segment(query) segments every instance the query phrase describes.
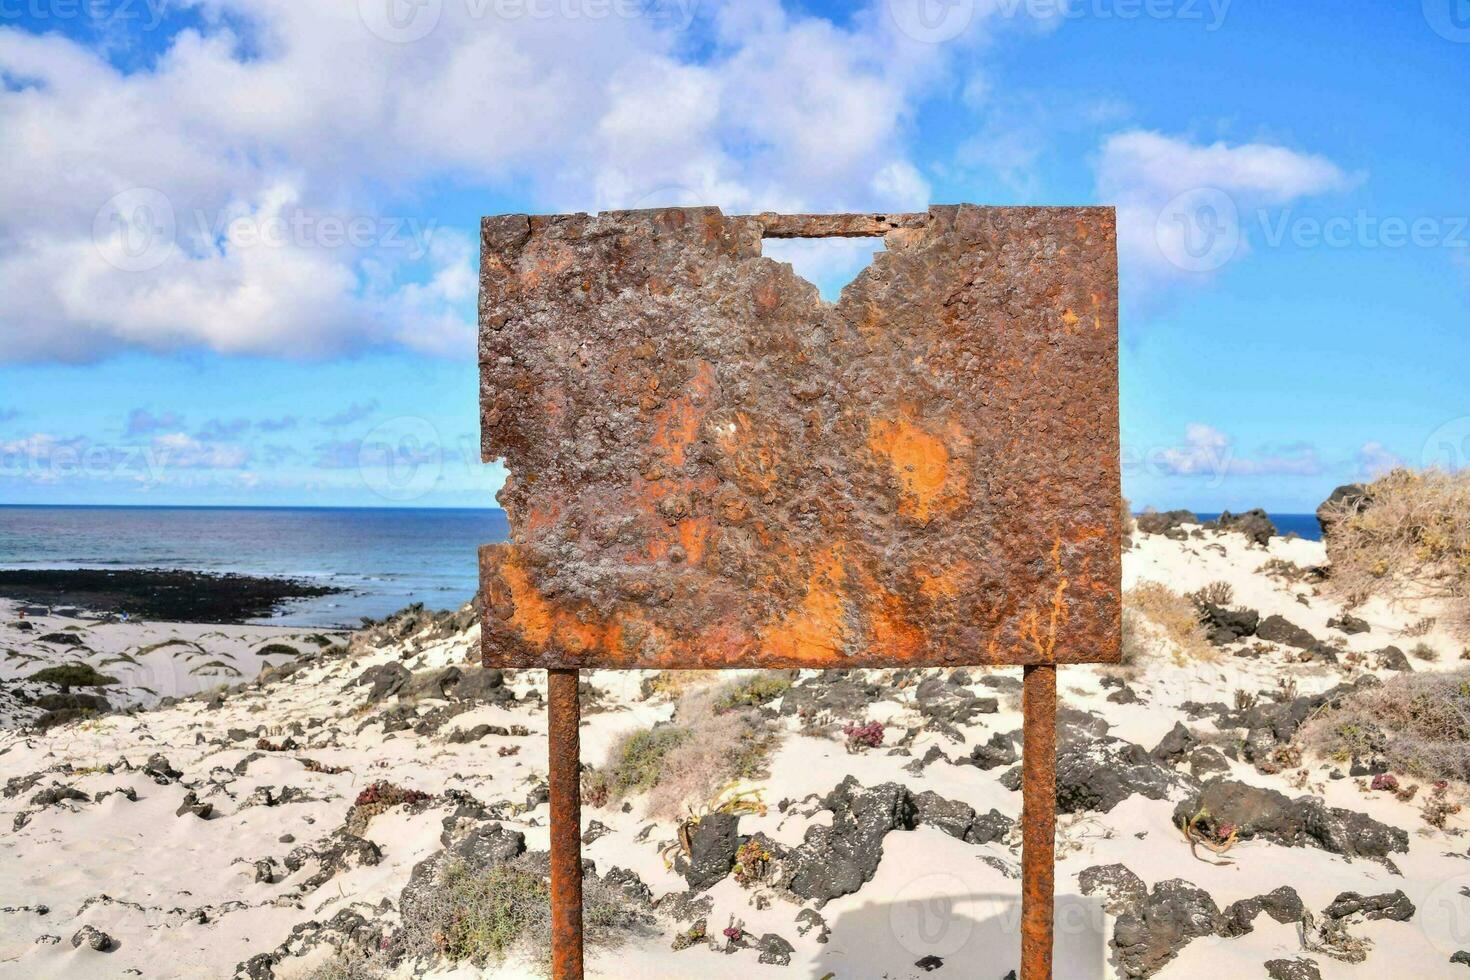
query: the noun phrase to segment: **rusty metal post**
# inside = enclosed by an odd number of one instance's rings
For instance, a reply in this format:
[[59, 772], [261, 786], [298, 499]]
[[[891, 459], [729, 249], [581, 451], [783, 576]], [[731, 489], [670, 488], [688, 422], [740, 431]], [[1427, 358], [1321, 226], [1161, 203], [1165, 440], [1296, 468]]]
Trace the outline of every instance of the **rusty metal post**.
[[1056, 810], [1056, 665], [1044, 664], [1024, 667], [1023, 710], [1023, 760], [1021, 961], [1020, 980], [1051, 980], [1053, 961], [1053, 928], [1055, 876], [1054, 853]]
[[548, 743], [550, 807], [551, 813], [550, 846], [553, 980], [583, 980], [582, 876], [580, 846], [580, 737], [579, 671], [575, 669], [550, 669], [548, 673]]

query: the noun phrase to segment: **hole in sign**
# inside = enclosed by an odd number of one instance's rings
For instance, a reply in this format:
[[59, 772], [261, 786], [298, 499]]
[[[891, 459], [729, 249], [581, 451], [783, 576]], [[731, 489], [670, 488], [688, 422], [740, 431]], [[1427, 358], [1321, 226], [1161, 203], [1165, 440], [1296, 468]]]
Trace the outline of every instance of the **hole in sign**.
[[870, 266], [875, 255], [885, 251], [883, 237], [844, 238], [843, 237], [765, 239], [762, 245], [762, 254], [773, 260], [790, 264], [798, 276], [815, 286], [824, 302], [836, 302], [843, 290]]

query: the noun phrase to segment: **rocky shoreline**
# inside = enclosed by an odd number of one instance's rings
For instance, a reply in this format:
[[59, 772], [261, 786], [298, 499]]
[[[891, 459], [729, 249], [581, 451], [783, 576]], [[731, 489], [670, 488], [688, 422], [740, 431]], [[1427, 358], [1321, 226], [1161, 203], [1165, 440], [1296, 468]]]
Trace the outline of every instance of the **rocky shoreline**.
[[301, 580], [240, 574], [155, 568], [141, 569], [0, 569], [0, 597], [26, 605], [90, 613], [94, 616], [124, 616], [175, 622], [234, 624], [270, 617], [293, 600], [339, 594], [345, 590]]

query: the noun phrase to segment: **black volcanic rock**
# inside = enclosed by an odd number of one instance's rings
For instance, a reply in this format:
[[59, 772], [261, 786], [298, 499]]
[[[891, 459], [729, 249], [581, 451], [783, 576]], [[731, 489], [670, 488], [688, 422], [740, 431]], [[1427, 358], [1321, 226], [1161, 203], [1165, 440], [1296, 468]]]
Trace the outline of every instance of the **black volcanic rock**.
[[1324, 540], [1330, 536], [1338, 513], [1346, 512], [1350, 514], [1360, 512], [1371, 503], [1371, 496], [1364, 484], [1349, 484], [1336, 487], [1329, 496], [1316, 510], [1316, 516], [1322, 528]]
[[1177, 536], [1183, 538], [1183, 532], [1178, 530], [1182, 524], [1200, 524], [1198, 516], [1191, 511], [1179, 509], [1166, 512], [1158, 512], [1150, 511], [1137, 515], [1135, 521], [1138, 532], [1174, 536], [1169, 532], [1177, 532]]
[[1302, 649], [1309, 649], [1318, 645], [1319, 641], [1310, 632], [1279, 615], [1272, 615], [1261, 621], [1254, 634], [1260, 639]]
[[293, 579], [166, 569], [0, 569], [0, 597], [49, 606], [64, 604], [102, 613], [126, 612], [152, 620], [205, 623], [237, 623], [269, 617], [290, 600], [337, 594], [344, 590]]
[[1239, 532], [1255, 543], [1265, 546], [1271, 537], [1278, 534], [1277, 528], [1263, 509], [1257, 508], [1241, 514], [1233, 514], [1228, 511], [1223, 512], [1218, 519], [1208, 522], [1204, 526], [1210, 529]]
[[1385, 858], [1391, 853], [1403, 853], [1408, 851], [1408, 835], [1406, 831], [1383, 824], [1364, 814], [1340, 808], [1330, 808], [1320, 799], [1308, 796], [1292, 799], [1279, 792], [1227, 779], [1218, 779], [1205, 785], [1202, 790], [1179, 803], [1173, 814], [1174, 825], [1182, 826], [1202, 812], [1209, 827], [1233, 826], [1242, 840], [1261, 837], [1286, 846], [1317, 846], [1324, 850], [1349, 857]]

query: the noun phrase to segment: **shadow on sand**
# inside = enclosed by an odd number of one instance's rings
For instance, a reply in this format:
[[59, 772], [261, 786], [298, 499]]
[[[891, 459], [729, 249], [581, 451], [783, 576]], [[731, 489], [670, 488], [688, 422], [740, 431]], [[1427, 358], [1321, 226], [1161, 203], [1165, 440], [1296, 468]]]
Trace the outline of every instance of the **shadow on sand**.
[[[833, 933], [823, 952], [809, 968], [808, 980], [863, 980], [923, 978], [977, 980], [1001, 980], [1020, 965], [1020, 900], [1017, 894], [930, 894], [912, 899], [866, 905], [827, 921]], [[1067, 980], [1089, 980], [1106, 976], [1107, 950], [1104, 913], [1099, 900], [1075, 895], [1058, 895], [1055, 908], [1055, 976]], [[942, 965], [924, 967], [917, 965], [927, 957], [938, 957]]]

